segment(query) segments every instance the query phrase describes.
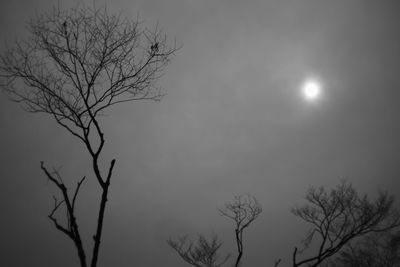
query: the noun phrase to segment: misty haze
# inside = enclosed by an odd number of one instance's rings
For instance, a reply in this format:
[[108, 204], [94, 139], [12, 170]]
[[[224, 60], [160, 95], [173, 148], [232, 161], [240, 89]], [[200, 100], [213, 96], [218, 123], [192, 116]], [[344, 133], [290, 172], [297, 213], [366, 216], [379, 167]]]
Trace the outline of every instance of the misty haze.
[[395, 267], [400, 266], [400, 78], [400, 1], [346, 0], [121, 0], [105, 1], [5, 0], [0, 2], [0, 211], [0, 266], [161, 267]]

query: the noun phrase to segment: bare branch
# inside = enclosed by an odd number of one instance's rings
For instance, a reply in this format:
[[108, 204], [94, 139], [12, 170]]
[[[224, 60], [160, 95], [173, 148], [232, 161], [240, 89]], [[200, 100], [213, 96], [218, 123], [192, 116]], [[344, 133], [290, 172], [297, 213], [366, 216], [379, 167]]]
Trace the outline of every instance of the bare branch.
[[71, 233], [69, 229], [66, 228], [59, 224], [57, 220], [54, 216], [55, 213], [64, 202], [65, 201], [58, 201], [56, 197], [54, 196], [53, 195], [54, 203], [54, 207], [48, 216], [48, 217], [54, 224], [57, 229], [65, 234], [72, 239], [73, 239], [72, 233]]
[[79, 190], [86, 177], [84, 176], [77, 184], [77, 186], [73, 197], [72, 204], [72, 209], [74, 210], [76, 198], [79, 192]]

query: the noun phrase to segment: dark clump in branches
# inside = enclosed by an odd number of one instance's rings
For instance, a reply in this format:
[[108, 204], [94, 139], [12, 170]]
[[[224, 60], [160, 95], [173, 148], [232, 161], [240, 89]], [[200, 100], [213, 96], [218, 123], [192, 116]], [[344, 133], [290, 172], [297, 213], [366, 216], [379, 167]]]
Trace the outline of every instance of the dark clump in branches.
[[308, 256], [302, 259], [298, 259], [299, 249], [295, 248], [293, 254], [293, 266], [318, 266], [323, 262], [340, 251], [346, 245], [355, 239], [373, 233], [383, 233], [400, 226], [400, 217], [393, 205], [394, 198], [386, 193], [380, 193], [376, 200], [370, 200], [366, 195], [360, 196], [352, 186], [353, 185], [343, 182], [329, 193], [322, 187], [318, 189], [311, 187], [306, 195], [307, 204], [292, 209], [293, 214], [310, 224], [311, 228], [303, 242], [304, 246], [303, 250], [311, 247], [316, 250]]
[[176, 240], [170, 239], [167, 241], [168, 245], [174, 249], [184, 261], [196, 267], [219, 267], [223, 265], [228, 259], [229, 255], [225, 256], [222, 260], [219, 260], [220, 256], [218, 252], [222, 245], [222, 242], [218, 240], [218, 236], [214, 235], [209, 239], [202, 235], [199, 235], [196, 242], [189, 240], [187, 236], [182, 237]]
[[[111, 160], [108, 169], [104, 172], [100, 169], [99, 160], [105, 143], [105, 139], [99, 116], [115, 104], [146, 99], [158, 100], [163, 96], [156, 84], [177, 48], [175, 45], [169, 47], [166, 36], [157, 28], [153, 30], [144, 29], [138, 20], [133, 21], [122, 17], [108, 14], [105, 8], [93, 8], [82, 7], [64, 11], [57, 9], [32, 19], [29, 24], [30, 37], [23, 41], [18, 41], [0, 56], [0, 85], [8, 94], [12, 100], [20, 103], [27, 112], [50, 114], [57, 123], [82, 142], [91, 158], [93, 173], [101, 192], [92, 256], [90, 266], [96, 266], [98, 257], [108, 192], [116, 159]], [[55, 185], [62, 195], [62, 200], [55, 199], [55, 205], [49, 216], [56, 227], [73, 241], [78, 251], [81, 266], [88, 266], [79, 230], [74, 208], [78, 193], [84, 179], [80, 180], [71, 197], [58, 172], [51, 172], [41, 162], [41, 168], [49, 180]], [[66, 208], [67, 226], [63, 226], [53, 215], [64, 204]]]
[[248, 195], [243, 195], [241, 196], [235, 196], [234, 201], [230, 203], [225, 204], [225, 208], [219, 209], [220, 214], [234, 221], [235, 225], [235, 234], [237, 249], [237, 257], [235, 263], [235, 267], [239, 266], [241, 259], [243, 255], [243, 233], [246, 228], [259, 216], [262, 211], [262, 208], [255, 197]]

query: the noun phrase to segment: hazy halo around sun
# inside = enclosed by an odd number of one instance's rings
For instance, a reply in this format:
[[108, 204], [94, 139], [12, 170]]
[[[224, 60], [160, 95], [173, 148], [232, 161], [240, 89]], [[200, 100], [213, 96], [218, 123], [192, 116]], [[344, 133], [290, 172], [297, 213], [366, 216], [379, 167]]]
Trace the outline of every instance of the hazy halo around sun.
[[315, 101], [320, 97], [321, 93], [321, 83], [314, 79], [308, 79], [303, 82], [301, 89], [302, 94], [305, 100], [310, 101]]

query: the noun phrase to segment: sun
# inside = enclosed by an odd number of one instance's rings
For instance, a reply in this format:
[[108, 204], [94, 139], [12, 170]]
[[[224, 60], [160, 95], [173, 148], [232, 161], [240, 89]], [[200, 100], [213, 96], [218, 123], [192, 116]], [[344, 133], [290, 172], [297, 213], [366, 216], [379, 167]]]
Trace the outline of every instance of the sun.
[[304, 98], [309, 101], [313, 101], [317, 100], [320, 97], [321, 93], [321, 85], [318, 81], [311, 79], [309, 79], [304, 82], [302, 86], [302, 93]]

